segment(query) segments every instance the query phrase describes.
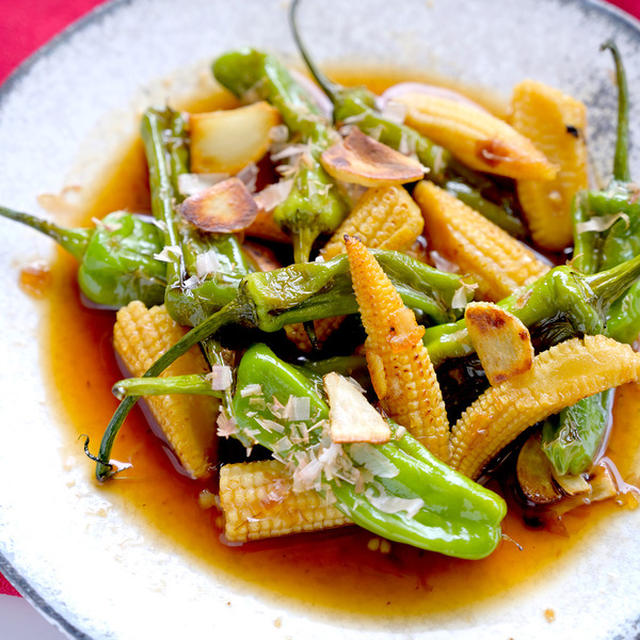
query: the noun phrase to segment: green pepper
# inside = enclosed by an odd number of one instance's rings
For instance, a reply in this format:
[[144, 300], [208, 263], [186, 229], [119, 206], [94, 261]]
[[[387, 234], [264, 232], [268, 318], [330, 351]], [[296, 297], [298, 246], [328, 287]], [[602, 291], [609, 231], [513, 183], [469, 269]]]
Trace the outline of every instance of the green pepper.
[[[506, 505], [500, 497], [454, 471], [438, 460], [404, 430], [389, 420], [395, 439], [382, 445], [359, 444], [338, 446], [332, 445], [326, 429], [329, 411], [317, 377], [320, 371], [332, 371], [332, 365], [358, 366], [357, 362], [338, 361], [334, 358], [321, 362], [311, 376], [305, 367], [296, 367], [281, 360], [266, 345], [259, 344], [251, 347], [244, 355], [238, 369], [236, 391], [226, 408], [237, 424], [236, 437], [247, 447], [259, 444], [271, 450], [276, 459], [296, 465], [301, 460], [324, 455], [336, 455], [339, 469], [332, 478], [330, 471], [318, 476], [318, 490], [337, 499], [336, 506], [358, 525], [386, 538], [456, 557], [475, 559], [484, 557], [493, 551], [501, 536], [500, 523], [506, 512]], [[186, 375], [166, 378], [142, 378], [121, 380], [113, 388], [118, 398], [129, 394], [160, 395], [171, 393], [220, 396], [222, 392], [214, 391], [204, 375]], [[292, 396], [309, 399], [309, 418], [289, 421], [269, 408], [275, 400], [284, 407]], [[413, 516], [401, 509], [395, 513], [384, 511], [376, 500], [384, 497], [421, 502]], [[378, 474], [365, 471], [367, 479], [356, 490], [355, 481], [368, 464], [377, 464]], [[260, 387], [260, 402], [256, 403], [255, 385]], [[249, 385], [252, 389], [251, 394], [242, 394]]]
[[0, 206], [0, 215], [31, 227], [52, 238], [79, 261], [78, 280], [81, 291], [91, 302], [104, 307], [117, 309], [134, 300], [142, 300], [147, 306], [162, 303], [166, 280], [164, 264], [153, 257], [162, 250], [161, 234], [156, 225], [139, 216], [125, 212], [114, 212], [109, 214], [93, 228], [68, 229], [31, 215]]
[[[324, 398], [301, 372], [278, 358], [265, 345], [254, 345], [243, 357], [238, 370], [236, 391], [233, 401], [233, 415], [237, 423], [237, 437], [248, 447], [258, 443], [272, 450], [276, 458], [296, 465], [305, 456], [336, 455], [341, 471], [336, 471], [337, 477], [325, 468], [318, 481], [320, 491], [336, 497], [336, 507], [357, 524], [386, 538], [452, 556], [473, 559], [484, 557], [492, 552], [501, 538], [500, 523], [506, 512], [506, 505], [499, 496], [454, 471], [433, 456], [403, 429], [394, 428], [395, 439], [381, 445], [358, 444], [341, 446], [332, 444], [324, 428], [329, 416], [329, 409]], [[246, 386], [260, 384], [264, 398], [277, 400], [285, 406], [291, 397], [310, 398], [310, 420], [295, 421], [305, 423], [308, 442], [294, 444], [289, 438], [296, 426], [272, 413], [266, 404], [264, 409], [254, 405], [249, 397], [243, 397], [242, 391]], [[393, 513], [383, 510], [376, 499], [386, 497], [423, 502], [413, 517], [404, 510]], [[367, 467], [369, 459], [382, 461], [386, 471], [372, 476], [359, 491], [354, 484], [359, 473]], [[271, 428], [266, 420], [280, 422], [283, 434]]]
[[333, 181], [320, 164], [320, 154], [338, 138], [337, 134], [324, 119], [317, 108], [284, 66], [273, 56], [253, 50], [244, 50], [224, 54], [216, 59], [212, 68], [215, 79], [241, 99], [249, 94], [268, 101], [279, 110], [284, 122], [292, 134], [298, 135], [309, 146], [309, 152], [296, 171], [291, 192], [285, 200], [276, 207], [273, 220], [292, 234], [295, 262], [304, 262], [308, 260], [313, 243], [319, 234], [335, 230], [347, 213], [347, 206]]
[[[608, 309], [640, 276], [640, 255], [633, 259], [606, 271], [591, 275], [586, 275], [568, 266], [557, 267], [525, 289], [515, 293], [497, 304], [516, 315], [528, 328], [541, 323], [562, 321], [562, 330], [556, 334], [551, 342], [561, 341], [575, 335], [603, 333]], [[559, 474], [582, 473], [590, 467], [605, 434], [610, 415], [601, 408], [610, 402], [610, 391], [583, 399], [572, 407], [566, 409], [548, 423], [543, 431], [542, 447]], [[473, 351], [463, 319], [458, 322], [427, 328], [424, 339], [432, 360], [436, 366], [448, 358], [456, 358], [470, 355]]]
[[632, 344], [638, 340], [640, 331], [640, 283], [637, 282], [629, 288], [628, 292], [619, 298], [611, 307], [607, 322], [607, 332], [609, 336], [621, 342]]
[[[603, 323], [608, 308], [617, 299], [640, 277], [640, 256], [633, 259], [606, 271], [591, 275], [586, 275], [569, 266], [558, 266], [533, 283], [499, 302], [499, 306], [514, 314], [528, 327], [549, 319], [562, 319], [570, 323], [575, 334], [591, 334], [599, 323]], [[464, 319], [455, 322], [429, 327], [425, 331], [424, 339], [433, 363], [436, 367], [446, 359], [466, 356], [474, 353], [466, 328]]]
[[[148, 162], [153, 215], [165, 229], [165, 245], [174, 249], [167, 252], [167, 286], [165, 294], [165, 304], [170, 315], [181, 324], [195, 326], [234, 298], [242, 277], [253, 269], [243, 252], [238, 238], [231, 234], [203, 234], [175, 212], [175, 205], [182, 199], [177, 187], [179, 175], [188, 171], [188, 140], [186, 126], [183, 115], [169, 108], [161, 110], [150, 109], [144, 114], [141, 124], [141, 133]], [[202, 278], [197, 277], [197, 257], [210, 252], [217, 269]]]
[[[612, 389], [585, 398], [546, 420], [542, 427], [541, 447], [551, 462], [557, 474], [562, 475], [568, 474], [576, 475], [589, 471], [600, 448], [610, 423], [614, 393]], [[585, 333], [592, 335], [604, 333], [606, 311], [602, 306], [605, 301], [601, 300], [598, 307], [593, 308], [598, 312], [589, 317], [581, 332], [572, 327], [573, 335]], [[562, 335], [560, 341], [572, 336]]]
[[[290, 324], [353, 313], [358, 309], [352, 287], [347, 255], [340, 255], [327, 262], [295, 264], [269, 272], [249, 274], [242, 279], [235, 299], [194, 328], [169, 350], [145, 373], [145, 377], [156, 377], [172, 362], [194, 345], [214, 335], [227, 324], [235, 324], [267, 332], [277, 331]], [[461, 278], [454, 274], [443, 273], [405, 255], [393, 251], [371, 250], [407, 305], [420, 311], [437, 322], [443, 322], [460, 315], [460, 310], [450, 308], [453, 298], [463, 285]], [[126, 416], [137, 400], [133, 395], [123, 400], [111, 419], [103, 437], [97, 461], [96, 476], [101, 482], [114, 475], [109, 460], [113, 442]]]
[[614, 394], [613, 389], [581, 400], [576, 404], [563, 410], [559, 414], [548, 419], [543, 423], [542, 434], [542, 448], [559, 475], [578, 475], [589, 470], [601, 446], [607, 427], [610, 423]]
[[[617, 133], [612, 180], [605, 190], [597, 192], [591, 191], [579, 195], [574, 203], [575, 265], [586, 273], [593, 273], [613, 267], [640, 254], [640, 188], [631, 181], [628, 161], [629, 125], [628, 89], [624, 67], [619, 51], [613, 41], [608, 41], [601, 47], [611, 51], [615, 63], [618, 92], [618, 110]], [[607, 322], [607, 332], [610, 337], [623, 342], [632, 343], [637, 339], [640, 332], [640, 284], [636, 283], [610, 307]], [[586, 231], [582, 225], [599, 218], [605, 228]]]
[[[617, 46], [609, 40], [602, 48], [611, 50], [615, 61], [618, 90], [618, 113], [617, 134], [612, 181], [604, 191], [578, 193], [573, 204], [574, 232], [574, 266], [588, 274], [610, 269], [640, 254], [640, 206], [634, 202], [638, 196], [638, 187], [631, 184], [628, 163], [628, 91], [624, 69]], [[611, 421], [611, 408], [614, 396], [613, 389], [584, 399], [547, 420], [543, 425], [541, 446], [558, 474], [579, 474], [589, 470], [601, 446]], [[620, 341], [633, 342], [640, 331], [640, 284], [636, 282], [607, 308], [606, 318], [590, 327], [589, 333], [604, 333]], [[598, 217], [604, 228], [587, 231], [581, 226]]]
[[497, 204], [483, 196], [483, 192], [488, 189], [495, 190], [493, 183], [484, 175], [460, 164], [446, 149], [434, 143], [410, 127], [385, 117], [376, 107], [376, 96], [364, 87], [346, 88], [330, 81], [315, 65], [301, 39], [295, 17], [299, 0], [294, 0], [290, 6], [289, 16], [291, 28], [298, 49], [310, 73], [334, 105], [333, 118], [335, 123], [353, 123], [364, 133], [374, 137], [384, 144], [405, 153], [412, 152], [428, 170], [427, 178], [445, 189], [515, 237], [524, 238], [527, 232], [521, 220], [514, 214], [515, 200], [501, 197], [501, 203]]
[[[514, 314], [529, 328], [544, 322], [560, 322], [562, 330], [552, 337], [561, 341], [573, 335], [602, 333], [608, 309], [640, 276], [640, 255], [633, 259], [606, 271], [591, 275], [586, 275], [568, 266], [557, 267], [533, 284], [498, 303], [502, 307]], [[610, 400], [609, 392], [584, 399], [549, 422], [543, 432], [543, 449], [559, 473], [582, 473], [588, 469], [600, 447], [610, 415], [602, 409]], [[474, 352], [463, 320], [453, 323], [427, 328], [424, 339], [432, 360], [437, 365], [446, 359], [467, 356]]]
[[[242, 306], [245, 317], [251, 316], [251, 324], [263, 331], [277, 331], [286, 325], [356, 312], [357, 306], [351, 283], [351, 275], [347, 256], [343, 254], [325, 262], [295, 264], [268, 272], [248, 274], [241, 283], [237, 300]], [[424, 314], [435, 323], [441, 323], [460, 315], [460, 310], [451, 309], [452, 297], [464, 284], [459, 276], [442, 272], [399, 252], [382, 250], [371, 250], [399, 293], [406, 305]]]

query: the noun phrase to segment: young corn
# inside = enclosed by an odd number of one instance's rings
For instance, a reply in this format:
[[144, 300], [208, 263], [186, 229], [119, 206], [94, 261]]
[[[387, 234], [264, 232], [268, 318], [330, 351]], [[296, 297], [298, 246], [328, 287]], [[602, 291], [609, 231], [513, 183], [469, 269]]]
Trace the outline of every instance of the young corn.
[[[146, 398], [147, 405], [165, 437], [184, 468], [194, 478], [203, 478], [210, 474], [216, 441], [215, 424], [219, 404], [214, 398], [201, 396], [165, 395]], [[158, 306], [147, 309], [141, 301], [135, 301], [118, 311], [113, 336], [115, 350], [126, 368], [132, 376], [141, 377], [152, 363], [181, 338], [187, 332], [171, 318], [163, 306]], [[208, 372], [205, 359], [195, 346], [169, 367], [162, 375], [167, 376]]]
[[571, 209], [573, 198], [578, 191], [588, 187], [587, 152], [585, 139], [586, 129], [586, 108], [584, 104], [554, 88], [532, 80], [526, 80], [514, 88], [512, 100], [512, 123], [515, 129], [532, 140], [536, 146], [552, 162], [559, 167], [558, 175], [551, 181], [517, 180], [517, 194], [534, 240], [539, 246], [552, 250], [561, 250], [570, 245], [573, 239]]
[[400, 251], [408, 249], [423, 231], [424, 222], [420, 210], [406, 190], [401, 186], [393, 186], [370, 189], [360, 198], [351, 212], [334, 233], [320, 253], [326, 261], [345, 252], [344, 235], [357, 236], [367, 247]]
[[529, 249], [494, 224], [447, 192], [430, 182], [421, 181], [414, 190], [414, 196], [423, 213], [426, 233], [431, 247], [446, 259], [458, 265], [462, 271], [471, 274], [479, 285], [478, 296], [495, 302], [511, 294], [514, 290], [539, 278], [549, 270], [549, 266], [544, 263]]
[[367, 362], [373, 385], [384, 409], [389, 416], [405, 427], [435, 455], [446, 462], [448, 458], [449, 427], [442, 395], [427, 351], [422, 341], [424, 328], [418, 325], [413, 312], [404, 305], [399, 295], [382, 269], [373, 256], [359, 240], [348, 236], [346, 245], [352, 276], [353, 286], [367, 338], [365, 344]]
[[274, 460], [224, 465], [220, 472], [220, 501], [224, 516], [226, 538], [232, 542], [244, 542], [302, 532], [315, 531], [345, 525], [351, 523], [339, 510], [314, 490], [297, 493], [293, 491], [291, 477], [284, 465]]
[[294, 324], [285, 325], [284, 329], [287, 337], [298, 349], [304, 353], [310, 353], [313, 348], [311, 341], [303, 324], [301, 323], [296, 323]]
[[[399, 251], [404, 251], [410, 248], [423, 231], [424, 221], [419, 208], [403, 186], [395, 185], [370, 189], [360, 198], [351, 212], [345, 219], [321, 251], [325, 261], [345, 252], [344, 235], [357, 236], [367, 247]], [[315, 331], [319, 342], [323, 343], [333, 331], [339, 327], [345, 317], [342, 316], [315, 321]]]
[[555, 176], [557, 169], [531, 141], [506, 123], [483, 109], [470, 104], [435, 95], [414, 93], [397, 98], [407, 109], [405, 123], [448, 150], [465, 164], [477, 170], [518, 179], [550, 180]]
[[[367, 247], [403, 251], [411, 247], [422, 232], [424, 222], [419, 208], [408, 193], [402, 186], [394, 185], [370, 189], [360, 198], [351, 212], [334, 233], [321, 252], [323, 259], [329, 260], [345, 252], [344, 235], [353, 235], [359, 238]], [[315, 334], [319, 344], [323, 344], [327, 339], [343, 322], [345, 316], [338, 316], [314, 321]], [[302, 324], [285, 326], [287, 335], [301, 350], [307, 352], [311, 350], [311, 344]]]
[[474, 479], [478, 477], [486, 463], [527, 428], [590, 395], [640, 379], [640, 354], [635, 353], [631, 347], [599, 335], [572, 339], [555, 346], [537, 356], [529, 370], [485, 391], [464, 413], [452, 429], [450, 463], [453, 468]]

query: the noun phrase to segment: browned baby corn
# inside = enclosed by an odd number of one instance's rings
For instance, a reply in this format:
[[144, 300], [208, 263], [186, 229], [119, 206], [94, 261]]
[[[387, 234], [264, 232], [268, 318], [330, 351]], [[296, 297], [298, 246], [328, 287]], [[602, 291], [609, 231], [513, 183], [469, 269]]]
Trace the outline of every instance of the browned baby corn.
[[478, 283], [480, 297], [493, 301], [497, 301], [509, 295], [516, 289], [538, 279], [550, 269], [534, 253], [494, 224], [447, 192], [430, 182], [421, 181], [414, 191], [414, 197], [421, 208], [425, 219], [425, 230], [431, 247], [448, 260], [457, 264], [463, 272], [471, 273]]
[[535, 242], [546, 249], [560, 250], [570, 245], [573, 238], [571, 211], [572, 201], [576, 193], [588, 187], [586, 136], [586, 109], [584, 104], [554, 88], [532, 80], [526, 80], [514, 88], [512, 103], [512, 124], [518, 131], [532, 140], [538, 149], [544, 153], [548, 159], [559, 167], [558, 175], [551, 181], [519, 180], [517, 184], [518, 196]]
[[334, 233], [321, 252], [326, 261], [345, 252], [344, 235], [356, 236], [369, 248], [403, 251], [411, 246], [422, 232], [424, 221], [419, 208], [408, 193], [402, 186], [393, 186], [370, 189], [360, 198], [351, 212]]
[[294, 323], [296, 324], [285, 325], [284, 329], [287, 337], [299, 350], [305, 353], [311, 352], [313, 348], [311, 341], [302, 323]]
[[477, 170], [520, 179], [550, 180], [556, 175], [556, 168], [534, 145], [529, 139], [519, 133], [506, 123], [484, 110], [463, 102], [428, 94], [407, 94], [396, 99], [407, 107], [405, 122], [438, 144], [448, 149], [465, 164]]
[[[401, 186], [392, 186], [370, 189], [360, 198], [351, 212], [334, 233], [321, 252], [325, 260], [329, 260], [345, 251], [344, 235], [357, 236], [367, 247], [399, 251], [407, 250], [416, 240], [423, 230], [424, 222], [420, 209], [405, 189]], [[327, 318], [315, 321], [315, 330], [319, 343], [323, 343], [334, 330], [338, 328], [345, 317]]]
[[373, 256], [359, 240], [348, 236], [346, 245], [352, 276], [353, 286], [367, 338], [365, 345], [367, 362], [373, 385], [384, 409], [389, 416], [405, 427], [436, 456], [446, 462], [448, 458], [449, 427], [442, 395], [427, 351], [422, 341], [424, 328], [418, 325], [412, 311], [405, 306], [393, 285]]
[[[219, 403], [213, 398], [203, 396], [165, 395], [145, 398], [150, 410], [170, 445], [185, 469], [194, 479], [209, 476], [216, 442], [215, 425]], [[169, 316], [163, 305], [147, 309], [141, 301], [134, 301], [118, 311], [114, 331], [114, 347], [121, 360], [132, 376], [139, 377], [166, 351], [187, 332]], [[169, 376], [209, 372], [204, 359], [198, 348], [194, 347], [164, 371], [163, 376]]]
[[635, 353], [630, 347], [603, 336], [587, 336], [582, 340], [577, 338], [566, 341], [542, 353], [535, 358], [531, 369], [487, 390], [467, 409], [453, 428], [451, 436], [451, 466], [470, 477], [476, 479], [487, 462], [528, 427], [590, 395], [640, 379], [640, 354]]
[[351, 523], [339, 510], [316, 492], [312, 490], [297, 493], [293, 492], [291, 476], [280, 462], [274, 460], [246, 463], [228, 464], [223, 466], [220, 473], [220, 499], [225, 521], [225, 535], [230, 542], [243, 542], [307, 531], [313, 531], [345, 525]]

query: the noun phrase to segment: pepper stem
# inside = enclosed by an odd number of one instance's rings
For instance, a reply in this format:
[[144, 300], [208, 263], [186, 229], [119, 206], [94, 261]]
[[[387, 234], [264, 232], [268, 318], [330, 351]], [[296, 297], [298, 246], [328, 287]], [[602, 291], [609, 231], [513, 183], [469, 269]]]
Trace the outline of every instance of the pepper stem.
[[628, 162], [629, 130], [628, 95], [628, 89], [625, 71], [623, 64], [621, 55], [614, 40], [610, 39], [601, 45], [601, 50], [610, 50], [613, 56], [616, 72], [616, 79], [618, 90], [618, 111], [617, 136], [615, 152], [613, 173], [614, 179], [624, 182], [628, 182], [631, 180]]
[[605, 309], [628, 290], [634, 282], [640, 278], [640, 255], [634, 258], [605, 271], [600, 272], [585, 278], [587, 282], [600, 302], [601, 306]]
[[[201, 343], [202, 349], [209, 364], [212, 368], [216, 365], [220, 366], [224, 366], [227, 364], [225, 361], [220, 344], [213, 338], [209, 337]], [[218, 397], [222, 399], [223, 404], [228, 413], [231, 411], [233, 396], [232, 389], [233, 385], [230, 385], [227, 389], [222, 392], [218, 392]]]
[[[143, 377], [148, 378], [156, 377], [178, 358], [188, 351], [191, 347], [215, 333], [222, 327], [228, 324], [242, 319], [245, 307], [235, 299], [190, 331], [158, 359], [145, 373]], [[102, 482], [115, 475], [114, 466], [110, 462], [111, 452], [115, 438], [128, 414], [137, 401], [138, 396], [132, 395], [122, 400], [112, 417], [103, 436], [97, 458], [96, 473], [97, 480]]]
[[22, 223], [46, 235], [51, 238], [59, 244], [67, 251], [73, 255], [77, 260], [81, 260], [86, 250], [93, 231], [92, 229], [70, 229], [59, 226], [49, 221], [37, 217], [30, 214], [21, 212], [2, 206], [0, 206], [0, 216]]
[[289, 11], [289, 22], [295, 42], [299, 52], [315, 81], [334, 104], [337, 100], [339, 88], [337, 84], [331, 82], [320, 70], [310, 56], [306, 47], [303, 43], [299, 33], [299, 29], [297, 23], [297, 10], [300, 3], [299, 0], [292, 0]]
[[151, 377], [129, 378], [118, 381], [112, 388], [113, 394], [120, 400], [126, 397], [133, 396], [164, 395], [174, 394], [185, 395], [203, 395], [219, 397], [222, 392], [213, 390], [210, 382], [205, 374], [190, 374], [186, 375], [163, 377]]
[[294, 232], [292, 235], [294, 258], [295, 263], [301, 263], [308, 262], [312, 247], [317, 235], [317, 233], [312, 229], [308, 227], [300, 227], [295, 234]]

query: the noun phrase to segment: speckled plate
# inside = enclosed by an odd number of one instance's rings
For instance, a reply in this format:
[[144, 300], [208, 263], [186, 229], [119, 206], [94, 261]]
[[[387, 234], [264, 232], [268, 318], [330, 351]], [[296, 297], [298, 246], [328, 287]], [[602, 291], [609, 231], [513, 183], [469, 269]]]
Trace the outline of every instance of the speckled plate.
[[[186, 561], [182, 552], [129, 517], [111, 497], [92, 484], [92, 469], [71, 445], [45, 388], [38, 344], [39, 306], [17, 289], [17, 269], [29, 256], [51, 256], [51, 244], [27, 230], [0, 220], [0, 273], [5, 275], [0, 297], [1, 368], [0, 376], [0, 568], [19, 590], [72, 637], [106, 639], [239, 637], [283, 640], [287, 638], [418, 638], [422, 639], [633, 638], [640, 624], [640, 510], [618, 513], [585, 538], [580, 547], [520, 587], [488, 602], [459, 609], [453, 614], [402, 622], [347, 622], [338, 615], [310, 614], [272, 598], [267, 600], [206, 568]], [[33, 56], [0, 89], [0, 201], [10, 206], [38, 213], [37, 194], [63, 189], [72, 166], [77, 181], [79, 150], [83, 147], [81, 170], [96, 167], [118, 140], [130, 134], [137, 109], [180, 88], [190, 89], [176, 70], [196, 66], [228, 48], [249, 45], [294, 55], [282, 0], [181, 0], [116, 0], [79, 22]], [[593, 1], [561, 0], [422, 0], [349, 2], [337, 0], [307, 0], [301, 11], [301, 26], [318, 60], [361, 62], [423, 68], [472, 86], [487, 87], [506, 99], [513, 85], [527, 75], [558, 86], [583, 99], [589, 106], [591, 147], [597, 168], [605, 174], [611, 154], [615, 98], [609, 57], [598, 54], [599, 43], [614, 34], [625, 56], [632, 93], [636, 95], [640, 73], [640, 25], [612, 8]], [[640, 99], [632, 102], [631, 119], [635, 140], [640, 140]], [[640, 176], [639, 145], [632, 154], [632, 172]], [[550, 625], [540, 613], [552, 606], [557, 619]], [[191, 89], [198, 87], [198, 74], [191, 75]], [[173, 74], [170, 82], [157, 81]]]

